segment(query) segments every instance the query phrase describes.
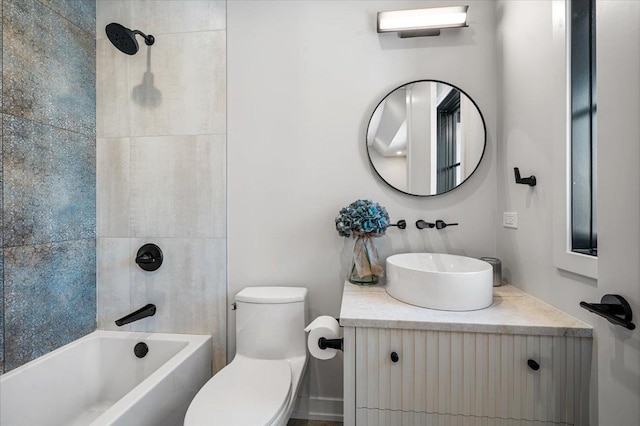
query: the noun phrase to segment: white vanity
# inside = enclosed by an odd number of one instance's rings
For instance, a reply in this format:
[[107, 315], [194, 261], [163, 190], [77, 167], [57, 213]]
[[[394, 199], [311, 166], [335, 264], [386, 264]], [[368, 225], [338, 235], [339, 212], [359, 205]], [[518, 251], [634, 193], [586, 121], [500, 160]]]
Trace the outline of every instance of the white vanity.
[[588, 400], [592, 343], [592, 327], [511, 286], [495, 287], [493, 305], [483, 310], [460, 312], [432, 310], [403, 303], [388, 295], [383, 286], [359, 286], [346, 282], [344, 288], [339, 324], [344, 327], [344, 425], [537, 425], [585, 425], [588, 421]]

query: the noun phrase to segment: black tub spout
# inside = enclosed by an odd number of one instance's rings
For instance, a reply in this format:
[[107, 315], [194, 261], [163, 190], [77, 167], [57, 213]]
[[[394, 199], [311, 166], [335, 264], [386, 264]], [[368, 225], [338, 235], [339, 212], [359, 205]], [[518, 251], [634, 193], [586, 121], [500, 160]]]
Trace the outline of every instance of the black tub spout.
[[156, 311], [156, 306], [153, 304], [148, 304], [143, 307], [115, 321], [116, 326], [122, 326], [147, 317], [155, 315]]

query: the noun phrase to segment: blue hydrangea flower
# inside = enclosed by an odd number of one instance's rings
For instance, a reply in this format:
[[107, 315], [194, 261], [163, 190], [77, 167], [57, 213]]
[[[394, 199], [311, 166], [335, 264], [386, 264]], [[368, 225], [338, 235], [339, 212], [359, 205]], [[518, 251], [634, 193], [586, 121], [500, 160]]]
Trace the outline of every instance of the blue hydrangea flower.
[[348, 206], [340, 210], [339, 214], [335, 219], [335, 226], [340, 236], [347, 237], [364, 235], [373, 236], [379, 236], [384, 234], [390, 223], [390, 219], [386, 209], [377, 203], [370, 200], [356, 200]]

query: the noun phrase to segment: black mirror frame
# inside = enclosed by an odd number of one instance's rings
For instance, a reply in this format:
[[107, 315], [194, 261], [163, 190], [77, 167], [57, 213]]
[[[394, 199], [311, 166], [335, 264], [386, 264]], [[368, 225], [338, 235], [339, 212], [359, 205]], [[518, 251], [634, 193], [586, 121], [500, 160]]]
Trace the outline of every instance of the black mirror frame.
[[[365, 146], [370, 166], [378, 177], [389, 187], [401, 193], [416, 197], [431, 197], [446, 194], [458, 188], [470, 179], [478, 169], [484, 157], [487, 146], [487, 131], [485, 119], [477, 103], [464, 91], [458, 87], [448, 82], [432, 79], [423, 79], [421, 80], [416, 80], [405, 83], [388, 92], [377, 104], [370, 116], [365, 133]], [[482, 153], [475, 168], [461, 183], [450, 190], [434, 194], [415, 194], [404, 191], [395, 187], [385, 180], [376, 169], [371, 159], [367, 137], [372, 118], [380, 104], [391, 94], [402, 87], [419, 82], [432, 82], [445, 84], [457, 90], [471, 101], [476, 108], [480, 116], [483, 125], [484, 135], [484, 144]]]

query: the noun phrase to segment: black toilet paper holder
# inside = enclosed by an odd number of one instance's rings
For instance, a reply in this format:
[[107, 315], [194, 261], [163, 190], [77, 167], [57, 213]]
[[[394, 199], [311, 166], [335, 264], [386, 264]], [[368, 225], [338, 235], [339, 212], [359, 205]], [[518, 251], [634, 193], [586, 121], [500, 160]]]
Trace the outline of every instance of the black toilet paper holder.
[[325, 337], [320, 337], [318, 341], [318, 345], [320, 349], [325, 349], [329, 348], [344, 351], [343, 346], [344, 348], [344, 339], [342, 338], [330, 339], [323, 338]]
[[[318, 340], [318, 347], [324, 350], [329, 348], [344, 351], [344, 338], [328, 339], [324, 337], [320, 337]], [[334, 318], [339, 322], [340, 318]]]

